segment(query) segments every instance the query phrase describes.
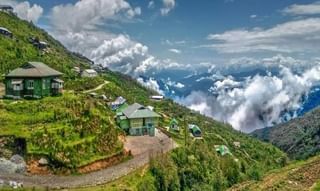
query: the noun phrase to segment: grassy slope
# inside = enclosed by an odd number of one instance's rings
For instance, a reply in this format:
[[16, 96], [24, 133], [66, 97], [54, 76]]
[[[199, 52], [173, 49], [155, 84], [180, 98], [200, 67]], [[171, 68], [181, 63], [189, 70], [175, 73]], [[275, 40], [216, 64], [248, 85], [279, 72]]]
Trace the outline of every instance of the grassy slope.
[[292, 120], [286, 123], [278, 125], [273, 127], [255, 131], [253, 134], [254, 136], [263, 140], [268, 141], [282, 149], [283, 151], [287, 152], [290, 157], [296, 159], [304, 159], [315, 155], [319, 153], [320, 149], [320, 108], [319, 108], [307, 113], [303, 116]]
[[56, 163], [61, 163], [70, 168], [84, 165], [97, 160], [105, 158], [122, 150], [122, 145], [117, 138], [119, 133], [113, 121], [111, 111], [107, 109], [100, 103], [96, 100], [90, 99], [81, 95], [75, 95], [70, 93], [66, 93], [61, 97], [52, 97], [34, 101], [8, 101], [0, 102], [0, 135], [13, 135], [17, 137], [27, 138], [27, 154], [32, 155], [47, 155]]
[[[46, 32], [25, 21], [23, 21], [14, 16], [12, 16], [2, 12], [0, 12], [0, 27], [5, 27], [13, 33], [14, 37], [13, 39], [7, 38], [0, 35], [0, 76], [17, 67], [28, 61], [41, 61], [58, 70], [64, 73], [66, 77], [73, 77], [74, 75], [70, 69], [75, 66], [81, 66], [88, 67], [88, 61], [85, 59], [76, 56], [65, 49], [59, 42], [54, 39]], [[48, 43], [50, 47], [49, 52], [44, 54], [33, 46], [28, 40], [31, 37], [38, 37], [39, 39]]]
[[[19, 137], [27, 138], [28, 145], [27, 149], [27, 153], [33, 155], [49, 155], [52, 160], [70, 168], [87, 164], [93, 161], [104, 158], [122, 151], [122, 145], [117, 139], [119, 131], [113, 121], [112, 115], [110, 110], [106, 110], [97, 100], [91, 100], [81, 95], [76, 95], [69, 93], [62, 97], [48, 98], [41, 100], [12, 102], [14, 101], [8, 101], [0, 102], [0, 135], [12, 135]], [[0, 26], [8, 28], [15, 37], [11, 39], [0, 35], [0, 82], [4, 74], [28, 61], [41, 61], [54, 68], [64, 73], [65, 87], [69, 90], [77, 90], [90, 89], [105, 81], [100, 77], [92, 79], [79, 78], [71, 70], [75, 65], [84, 68], [90, 67], [87, 59], [76, 56], [68, 51], [57, 41], [44, 31], [25, 21], [23, 21], [14, 16], [0, 12]], [[31, 37], [37, 37], [41, 40], [48, 42], [50, 48], [48, 52], [44, 53], [33, 46], [28, 40]], [[86, 153], [85, 157], [80, 157], [82, 153]]]
[[320, 157], [318, 156], [305, 161], [296, 162], [284, 168], [273, 171], [266, 176], [260, 181], [251, 181], [242, 183], [235, 186], [228, 190], [233, 191], [258, 191], [267, 190], [288, 191], [286, 190], [295, 191], [300, 191], [315, 190], [313, 191], [319, 190], [319, 183], [317, 183], [320, 179]]
[[[123, 96], [131, 103], [137, 102], [147, 105], [155, 105], [155, 110], [165, 117], [159, 122], [162, 127], [167, 126], [171, 117], [177, 118], [183, 128], [188, 123], [196, 123], [203, 129], [204, 139], [196, 142], [187, 136], [187, 149], [179, 148], [169, 155], [173, 169], [181, 169], [177, 172], [180, 177], [187, 176], [190, 181], [185, 183], [185, 187], [191, 188], [195, 181], [199, 184], [210, 184], [215, 178], [221, 178], [222, 185], [229, 186], [236, 182], [253, 178], [271, 169], [278, 168], [286, 162], [286, 156], [280, 150], [268, 144], [261, 142], [234, 130], [229, 126], [218, 122], [194, 112], [169, 100], [158, 102], [152, 102], [148, 98], [153, 92], [143, 87], [129, 77], [117, 73], [107, 72], [100, 77], [93, 80], [79, 79], [75, 78], [70, 69], [74, 66], [84, 61], [66, 52], [63, 47], [44, 32], [14, 17], [10, 17], [0, 12], [0, 26], [6, 27], [13, 32], [18, 41], [0, 37], [0, 57], [1, 67], [0, 72], [5, 72], [16, 67], [26, 61], [31, 60], [42, 61], [55, 68], [65, 73], [67, 89], [74, 90], [76, 94], [68, 93], [58, 98], [50, 98], [34, 101], [23, 101], [15, 104], [11, 101], [6, 101], [0, 104], [2, 134], [16, 135], [28, 138], [30, 142], [28, 146], [30, 153], [41, 153], [48, 154], [51, 158], [71, 166], [82, 164], [97, 158], [110, 154], [118, 148], [117, 144], [103, 145], [109, 141], [116, 144], [117, 131], [112, 121], [114, 114], [98, 100], [87, 98], [78, 91], [89, 89], [105, 80], [110, 81], [97, 93], [103, 93], [110, 97]], [[48, 54], [42, 55], [27, 42], [28, 36], [37, 36], [42, 40], [48, 41], [52, 49]], [[213, 145], [223, 144], [229, 147], [234, 156], [221, 157], [217, 155]], [[184, 131], [176, 133], [170, 133], [178, 143], [184, 143]], [[233, 141], [241, 142], [241, 148], [233, 147]], [[80, 157], [78, 153], [88, 153], [89, 157], [84, 159]], [[232, 180], [234, 173], [238, 176], [236, 180]], [[233, 162], [236, 158], [240, 162]], [[99, 149], [93, 149], [96, 145]]]

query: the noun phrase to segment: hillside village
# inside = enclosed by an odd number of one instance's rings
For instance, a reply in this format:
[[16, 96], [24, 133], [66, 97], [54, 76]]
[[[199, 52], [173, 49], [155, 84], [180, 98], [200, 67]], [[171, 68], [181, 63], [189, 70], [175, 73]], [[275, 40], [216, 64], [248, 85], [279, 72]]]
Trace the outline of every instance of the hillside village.
[[81, 187], [97, 186], [132, 176], [132, 173], [143, 171], [134, 181], [130, 181], [125, 187], [134, 186], [133, 190], [225, 190], [240, 182], [260, 180], [263, 175], [270, 171], [287, 165], [288, 161], [287, 155], [272, 145], [260, 141], [233, 129], [230, 125], [221, 123], [202, 115], [172, 101], [145, 87], [130, 77], [107, 69], [96, 68], [91, 62], [67, 50], [63, 46], [44, 31], [25, 21], [20, 20], [12, 12], [10, 7], [0, 6], [0, 89], [0, 186], [8, 189], [21, 187], [39, 189], [75, 189]]

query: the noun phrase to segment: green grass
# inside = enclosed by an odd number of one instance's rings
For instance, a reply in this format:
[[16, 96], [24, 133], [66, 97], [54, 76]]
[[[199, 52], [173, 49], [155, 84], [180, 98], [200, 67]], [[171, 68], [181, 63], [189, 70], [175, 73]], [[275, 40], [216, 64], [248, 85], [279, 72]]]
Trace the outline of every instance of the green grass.
[[239, 184], [234, 186], [229, 190], [238, 191], [259, 191], [268, 190], [287, 191], [285, 190], [300, 191], [307, 190], [316, 191], [320, 190], [320, 183], [319, 185], [320, 178], [319, 174], [316, 170], [320, 168], [319, 164], [320, 162], [320, 157], [317, 156], [304, 161], [294, 161], [287, 166], [283, 168], [273, 170], [269, 172], [263, 177], [261, 181], [250, 181]]
[[0, 115], [0, 135], [13, 136], [27, 139], [27, 153], [31, 155], [39, 155], [46, 154], [52, 160], [62, 164], [69, 168], [79, 167], [90, 163], [113, 155], [122, 151], [123, 145], [119, 142], [117, 137], [119, 131], [114, 122], [107, 117], [113, 115], [112, 111], [101, 106], [97, 100], [89, 99], [84, 96], [67, 93], [60, 97], [51, 97], [32, 101], [24, 100], [16, 102], [10, 101], [6, 101], [1, 104], [0, 111], [3, 115]]

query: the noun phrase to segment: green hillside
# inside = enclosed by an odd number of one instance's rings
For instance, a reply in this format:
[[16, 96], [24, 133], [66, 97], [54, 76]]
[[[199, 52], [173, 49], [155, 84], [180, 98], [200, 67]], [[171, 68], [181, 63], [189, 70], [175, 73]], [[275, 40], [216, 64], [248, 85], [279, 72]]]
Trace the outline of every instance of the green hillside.
[[276, 126], [255, 131], [251, 134], [256, 137], [262, 140], [267, 141], [275, 145], [280, 148], [287, 153], [291, 158], [296, 159], [305, 159], [311, 156], [313, 156], [319, 153], [320, 149], [320, 107], [314, 110], [307, 113], [303, 116], [292, 120], [286, 123], [282, 124]]
[[[164, 129], [168, 125], [171, 118], [175, 117], [180, 123], [181, 127], [186, 127], [188, 123], [197, 124], [203, 132], [203, 139], [197, 140], [192, 138], [183, 130], [179, 132], [166, 132], [181, 146], [169, 153], [155, 156], [150, 165], [147, 178], [142, 178], [135, 188], [141, 190], [223, 190], [239, 182], [247, 180], [258, 180], [267, 171], [285, 166], [287, 159], [286, 155], [278, 149], [270, 144], [261, 142], [247, 135], [234, 130], [228, 125], [221, 123], [192, 111], [168, 99], [158, 102], [150, 101], [149, 96], [155, 93], [142, 86], [135, 80], [119, 73], [108, 71], [93, 79], [79, 78], [74, 75], [70, 68], [76, 65], [87, 67], [86, 60], [73, 55], [45, 32], [30, 24], [15, 17], [0, 13], [0, 26], [5, 27], [12, 31], [15, 39], [0, 37], [0, 52], [1, 74], [30, 60], [41, 61], [56, 69], [65, 73], [66, 87], [67, 91], [60, 97], [54, 97], [31, 101], [25, 100], [20, 101], [6, 100], [0, 100], [0, 136], [13, 136], [27, 139], [27, 156], [46, 156], [50, 158], [53, 169], [61, 166], [70, 169], [75, 169], [80, 166], [85, 165], [97, 160], [109, 157], [122, 151], [122, 145], [118, 140], [118, 136], [124, 133], [114, 124], [114, 114], [102, 99], [90, 97], [81, 91], [90, 89], [106, 81], [110, 82], [95, 93], [107, 95], [113, 99], [119, 96], [124, 96], [130, 104], [137, 102], [146, 105], [153, 105], [156, 111], [164, 117], [160, 120], [160, 126]], [[35, 36], [48, 42], [51, 48], [48, 53], [43, 54], [33, 47], [28, 41], [29, 36]], [[224, 145], [230, 149], [231, 155], [220, 156], [216, 151], [215, 145]], [[233, 142], [239, 142], [240, 146], [236, 146]]]
[[[74, 75], [70, 69], [76, 66], [88, 67], [88, 60], [82, 57], [80, 57], [70, 52], [65, 48], [56, 40], [50, 36], [47, 32], [43, 30], [38, 28], [32, 24], [28, 23], [27, 21], [23, 21], [16, 17], [2, 12], [0, 12], [0, 27], [5, 27], [13, 33], [13, 38], [7, 38], [0, 35], [0, 76], [17, 67], [28, 61], [39, 61], [43, 62], [52, 67], [64, 73], [66, 77], [73, 77]], [[37, 38], [48, 43], [49, 47], [50, 47], [46, 53], [38, 49], [32, 45], [28, 40], [32, 37]]]
[[263, 191], [267, 190], [286, 191], [320, 191], [320, 157], [315, 157], [306, 161], [302, 161], [293, 163], [286, 167], [278, 170], [275, 170], [269, 173], [264, 177], [263, 177], [261, 181], [249, 181], [236, 185], [229, 189], [229, 191]]

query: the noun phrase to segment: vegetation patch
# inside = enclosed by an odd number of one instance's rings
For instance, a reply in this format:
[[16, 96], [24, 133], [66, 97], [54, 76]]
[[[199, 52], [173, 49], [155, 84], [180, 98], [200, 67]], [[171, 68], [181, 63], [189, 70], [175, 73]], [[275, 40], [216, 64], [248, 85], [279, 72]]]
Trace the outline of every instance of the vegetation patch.
[[122, 152], [123, 148], [122, 144], [118, 139], [119, 130], [117, 129], [112, 117], [113, 115], [111, 111], [103, 105], [99, 104], [97, 100], [89, 99], [84, 96], [71, 94], [65, 94], [61, 97], [51, 97], [40, 100], [30, 101], [25, 100], [16, 102], [12, 101], [6, 101], [1, 104], [0, 109], [0, 135], [12, 135], [27, 139], [27, 154], [33, 156], [46, 156], [51, 160], [51, 164], [58, 167], [65, 167], [73, 169], [86, 165], [98, 160], [102, 160]]

